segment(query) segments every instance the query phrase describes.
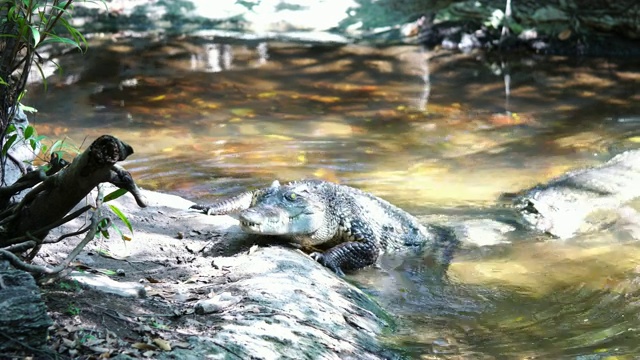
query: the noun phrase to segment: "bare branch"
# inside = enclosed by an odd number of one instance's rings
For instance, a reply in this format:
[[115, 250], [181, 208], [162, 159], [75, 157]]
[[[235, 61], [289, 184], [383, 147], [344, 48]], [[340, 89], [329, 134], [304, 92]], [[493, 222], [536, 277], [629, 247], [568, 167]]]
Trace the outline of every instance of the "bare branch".
[[101, 218], [100, 209], [96, 209], [92, 215], [89, 230], [83, 239], [63, 261], [56, 266], [51, 268], [44, 266], [29, 264], [25, 263], [16, 255], [4, 249], [0, 249], [0, 255], [10, 262], [15, 268], [32, 273], [37, 274], [56, 275], [66, 268], [87, 244], [94, 238], [98, 231], [98, 226], [101, 221], [105, 219], [109, 222], [109, 218]]

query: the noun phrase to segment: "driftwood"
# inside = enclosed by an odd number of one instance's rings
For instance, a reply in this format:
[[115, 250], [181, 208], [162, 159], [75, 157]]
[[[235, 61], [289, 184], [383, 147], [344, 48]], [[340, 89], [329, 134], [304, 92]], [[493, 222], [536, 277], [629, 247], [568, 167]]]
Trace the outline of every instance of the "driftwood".
[[94, 141], [86, 151], [81, 154], [69, 165], [53, 174], [51, 170], [47, 173], [28, 173], [13, 186], [17, 189], [34, 186], [21, 201], [0, 214], [0, 224], [4, 228], [0, 234], [0, 249], [28, 241], [35, 241], [39, 247], [52, 228], [56, 227], [69, 220], [68, 212], [72, 210], [91, 190], [101, 183], [108, 182], [127, 190], [133, 195], [140, 207], [146, 206], [129, 172], [115, 164], [119, 161], [124, 160], [133, 153], [133, 149], [125, 143], [112, 136], [104, 135]]
[[39, 348], [47, 342], [48, 328], [53, 324], [47, 313], [47, 309], [41, 298], [40, 291], [31, 275], [22, 271], [11, 269], [6, 270], [0, 270], [0, 315], [0, 351], [12, 350], [25, 348], [33, 350]]

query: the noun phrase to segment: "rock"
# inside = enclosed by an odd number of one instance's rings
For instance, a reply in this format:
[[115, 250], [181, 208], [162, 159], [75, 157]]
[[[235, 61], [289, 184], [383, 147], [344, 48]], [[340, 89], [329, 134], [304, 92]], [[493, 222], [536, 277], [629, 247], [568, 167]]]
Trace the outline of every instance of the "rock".
[[44, 345], [48, 338], [48, 329], [53, 323], [47, 313], [47, 309], [41, 297], [40, 291], [31, 275], [25, 272], [13, 269], [0, 270], [0, 315], [0, 351], [19, 350], [24, 348], [37, 349]]
[[76, 281], [83, 286], [94, 290], [124, 297], [143, 298], [146, 296], [146, 291], [143, 285], [133, 282], [121, 282], [115, 281], [104, 275], [98, 275], [89, 273], [73, 272], [69, 275], [69, 278]]
[[226, 308], [230, 307], [240, 302], [241, 298], [237, 296], [232, 296], [230, 292], [225, 292], [215, 296], [211, 299], [207, 299], [203, 300], [197, 302], [195, 306], [195, 312], [199, 314], [217, 313], [221, 312]]
[[189, 342], [193, 345], [191, 349], [176, 349], [170, 354], [160, 356], [160, 358], [206, 357], [223, 358], [230, 356], [249, 358], [257, 356], [262, 359], [292, 358], [359, 359], [386, 359], [396, 357], [377, 341], [377, 337], [394, 326], [389, 316], [371, 299], [360, 290], [344, 281], [299, 251], [275, 246], [257, 249], [254, 253], [215, 259], [219, 266], [227, 268], [234, 276], [235, 281], [220, 285], [214, 290], [220, 293], [212, 299], [198, 302], [196, 306], [215, 313], [205, 315], [200, 319], [211, 319], [217, 327], [203, 337], [192, 337]]
[[510, 241], [507, 236], [507, 234], [516, 230], [514, 226], [505, 223], [490, 219], [473, 219], [471, 220], [467, 220], [454, 225], [453, 227], [456, 237], [463, 243], [478, 246], [487, 246], [496, 245], [504, 243], [509, 243]]

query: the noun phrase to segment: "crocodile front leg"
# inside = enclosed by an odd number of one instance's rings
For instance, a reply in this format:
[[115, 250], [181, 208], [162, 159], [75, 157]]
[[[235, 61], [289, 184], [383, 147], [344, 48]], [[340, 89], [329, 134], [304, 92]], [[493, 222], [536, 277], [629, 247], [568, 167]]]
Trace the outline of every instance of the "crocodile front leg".
[[309, 255], [314, 259], [340, 276], [344, 276], [343, 270], [356, 270], [374, 264], [379, 256], [379, 243], [378, 239], [369, 225], [361, 221], [353, 220], [346, 229], [350, 239], [353, 239], [357, 241], [349, 241], [336, 245], [323, 253], [315, 252]]

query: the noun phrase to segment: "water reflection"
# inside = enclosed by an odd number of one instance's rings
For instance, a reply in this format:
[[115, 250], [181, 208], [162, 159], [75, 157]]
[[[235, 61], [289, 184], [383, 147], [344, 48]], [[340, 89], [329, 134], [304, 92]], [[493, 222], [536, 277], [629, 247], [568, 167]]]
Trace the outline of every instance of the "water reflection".
[[[481, 54], [426, 53], [416, 47], [370, 48], [356, 46], [337, 48], [260, 43], [246, 44], [219, 44], [201, 39], [181, 39], [155, 43], [142, 39], [96, 39], [86, 57], [69, 56], [60, 59], [65, 75], [50, 79], [47, 95], [38, 85], [30, 90], [30, 104], [41, 110], [33, 119], [39, 132], [55, 139], [67, 136], [79, 145], [107, 132], [133, 145], [136, 153], [125, 165], [143, 187], [176, 193], [201, 202], [269, 184], [274, 179], [321, 178], [360, 187], [392, 201], [430, 222], [455, 223], [472, 219], [503, 219], [497, 199], [503, 192], [516, 192], [575, 168], [598, 163], [625, 149], [636, 148], [639, 141], [640, 94], [636, 91], [640, 74], [637, 64], [595, 59], [490, 59]], [[513, 357], [623, 354], [639, 351], [634, 340], [640, 322], [635, 314], [637, 301], [636, 269], [640, 254], [634, 241], [625, 242], [611, 232], [569, 242], [554, 242], [519, 231], [508, 230], [508, 242], [493, 242], [491, 246], [468, 246], [457, 256], [446, 281], [433, 276], [422, 258], [385, 258], [380, 269], [369, 269], [351, 277], [402, 319], [400, 331], [392, 340], [412, 356]], [[488, 240], [492, 233], [479, 234], [482, 222], [470, 232]]]

